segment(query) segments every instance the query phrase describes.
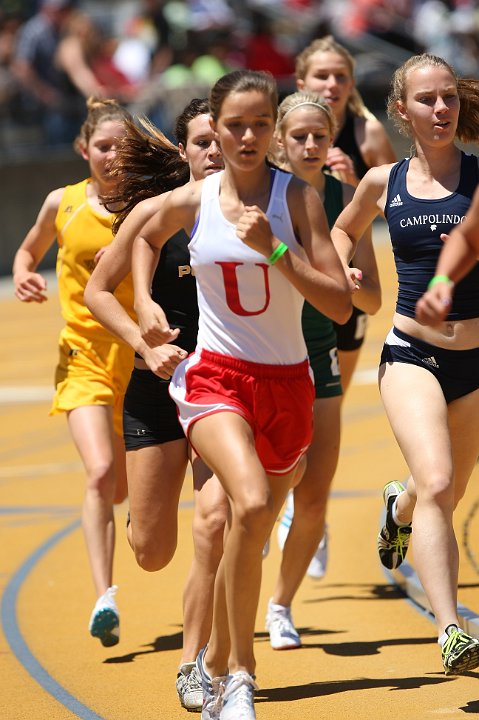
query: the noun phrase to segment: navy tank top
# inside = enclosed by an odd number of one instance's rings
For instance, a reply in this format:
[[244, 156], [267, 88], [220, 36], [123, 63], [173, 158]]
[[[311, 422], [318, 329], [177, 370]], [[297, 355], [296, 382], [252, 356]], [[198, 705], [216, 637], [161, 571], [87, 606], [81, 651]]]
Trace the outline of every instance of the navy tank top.
[[174, 344], [190, 352], [195, 350], [198, 330], [198, 308], [196, 282], [190, 266], [190, 256], [188, 246], [191, 238], [181, 229], [168, 240], [161, 250], [159, 262], [152, 281], [152, 299], [162, 307], [171, 328], [180, 328], [180, 333]]
[[[395, 164], [390, 172], [385, 210], [394, 255], [399, 286], [396, 310], [399, 314], [414, 318], [416, 303], [426, 290], [429, 282], [434, 275], [437, 262], [443, 243], [439, 236], [443, 233], [449, 234], [454, 226], [462, 222], [470, 206], [473, 194], [479, 180], [478, 157], [462, 153], [459, 185], [454, 193], [441, 199], [422, 199], [411, 196], [407, 191], [406, 178], [410, 159], [406, 158]], [[455, 288], [452, 308], [447, 319], [456, 320], [479, 317], [479, 263], [472, 270]]]

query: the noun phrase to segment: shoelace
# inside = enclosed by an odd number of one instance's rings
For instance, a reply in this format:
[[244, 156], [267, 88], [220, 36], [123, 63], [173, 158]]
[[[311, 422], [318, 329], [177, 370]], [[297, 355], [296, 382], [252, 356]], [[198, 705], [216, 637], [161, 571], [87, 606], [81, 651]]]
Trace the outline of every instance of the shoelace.
[[219, 718], [223, 705], [225, 689], [226, 677], [220, 676], [221, 677], [216, 677], [211, 680], [211, 687], [212, 695], [207, 702], [204, 703], [204, 707], [208, 710], [211, 718]]
[[231, 675], [224, 692], [224, 702], [226, 703], [231, 696], [235, 695], [235, 704], [239, 710], [249, 708], [252, 701], [253, 691], [258, 689], [258, 687], [252, 676], [245, 672], [239, 672]]
[[272, 620], [278, 624], [280, 631], [286, 630], [291, 633], [293, 624], [290, 611], [288, 610], [281, 611], [275, 610], [272, 616]]
[[443, 655], [446, 656], [456, 645], [456, 650], [460, 650], [464, 646], [470, 643], [472, 638], [462, 631], [458, 630], [453, 630], [448, 637], [443, 646]]
[[[219, 718], [223, 705], [223, 700], [226, 680], [226, 676], [218, 676], [209, 681], [210, 685], [210, 689], [207, 696], [204, 692], [203, 695], [204, 699], [203, 704], [203, 708], [208, 711], [210, 718]], [[202, 688], [201, 683], [199, 688]]]
[[185, 677], [185, 684], [188, 691], [201, 691], [202, 687], [201, 682], [196, 672], [192, 669]]
[[391, 546], [398, 554], [403, 561], [405, 556], [404, 551], [408, 546], [410, 535], [410, 530], [408, 525], [407, 528], [403, 527], [398, 527], [397, 532], [397, 536], [394, 540], [390, 541]]

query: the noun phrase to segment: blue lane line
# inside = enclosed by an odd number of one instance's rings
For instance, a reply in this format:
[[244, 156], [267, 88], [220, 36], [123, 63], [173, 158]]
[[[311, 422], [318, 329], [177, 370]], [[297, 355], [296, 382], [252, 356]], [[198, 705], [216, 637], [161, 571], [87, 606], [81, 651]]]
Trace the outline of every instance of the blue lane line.
[[0, 515], [31, 514], [69, 514], [73, 513], [78, 514], [80, 509], [79, 506], [0, 506]]
[[[413, 566], [405, 560], [398, 569], [390, 570], [381, 565], [382, 571], [389, 584], [398, 587], [405, 595], [405, 599], [414, 609], [422, 614], [435, 625], [435, 618], [428, 599], [417, 574]], [[457, 605], [458, 617], [461, 623], [462, 629], [475, 637], [479, 638], [479, 614], [463, 605], [459, 603]], [[385, 509], [382, 509], [380, 519], [380, 528], [384, 525], [386, 518]]]
[[32, 654], [20, 630], [17, 617], [17, 602], [20, 589], [30, 572], [44, 555], [55, 545], [66, 536], [79, 527], [81, 521], [77, 519], [53, 535], [29, 557], [14, 575], [6, 587], [3, 595], [1, 613], [3, 632], [16, 658], [38, 684], [57, 701], [82, 720], [106, 720], [80, 702], [56, 681], [51, 676]]

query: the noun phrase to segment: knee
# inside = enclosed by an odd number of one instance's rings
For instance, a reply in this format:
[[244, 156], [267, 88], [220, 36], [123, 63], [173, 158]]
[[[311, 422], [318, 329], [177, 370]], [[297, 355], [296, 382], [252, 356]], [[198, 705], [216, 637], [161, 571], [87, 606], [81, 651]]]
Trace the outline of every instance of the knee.
[[98, 463], [87, 469], [87, 491], [95, 494], [103, 498], [113, 502], [115, 495], [115, 479], [114, 466], [113, 462], [106, 462]]
[[222, 541], [228, 513], [228, 508], [226, 503], [207, 510], [196, 511], [193, 523], [193, 537], [196, 545], [203, 545], [212, 546]]
[[167, 566], [172, 559], [176, 549], [176, 540], [168, 542], [161, 542], [157, 537], [153, 538], [135, 536], [135, 533], [132, 526], [132, 545], [137, 563], [141, 568], [147, 572], [155, 572], [160, 570]]
[[303, 524], [310, 526], [314, 526], [323, 521], [326, 515], [327, 501], [327, 495], [319, 494], [303, 497], [300, 496], [296, 497], [297, 493], [295, 493], [294, 502], [294, 517]]
[[438, 472], [430, 475], [426, 484], [418, 494], [418, 501], [427, 502], [446, 510], [452, 509], [454, 504], [454, 484], [451, 476], [445, 473]]
[[264, 530], [274, 523], [275, 517], [273, 514], [273, 501], [270, 493], [261, 493], [256, 495], [252, 494], [243, 497], [233, 505], [233, 515], [242, 528], [245, 533], [252, 534], [264, 534]]

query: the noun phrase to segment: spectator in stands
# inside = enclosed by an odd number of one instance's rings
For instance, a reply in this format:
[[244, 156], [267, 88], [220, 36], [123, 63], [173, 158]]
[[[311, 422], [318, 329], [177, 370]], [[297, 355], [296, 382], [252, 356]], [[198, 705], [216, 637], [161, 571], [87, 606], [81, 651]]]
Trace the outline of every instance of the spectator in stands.
[[76, 10], [65, 22], [61, 39], [58, 45], [54, 60], [57, 67], [62, 73], [65, 97], [79, 99], [82, 109], [87, 98], [92, 95], [103, 98], [109, 97], [125, 103], [133, 101], [139, 88], [138, 84], [134, 83], [115, 65], [114, 55], [118, 42], [114, 37], [108, 37], [89, 15]]
[[62, 28], [72, 10], [73, 4], [72, 0], [41, 0], [39, 11], [19, 30], [18, 41], [12, 65], [12, 70], [21, 87], [24, 110], [32, 117], [40, 119], [45, 133], [45, 139], [48, 144], [68, 143], [73, 141], [83, 118], [84, 109], [80, 114], [75, 106], [70, 106], [64, 98], [60, 72], [54, 62]]
[[14, 55], [17, 35], [19, 29], [21, 25], [21, 18], [20, 14], [14, 12], [10, 13], [0, 10], [0, 104], [4, 105], [7, 102], [12, 98], [16, 90], [16, 83], [12, 73], [11, 67]]
[[279, 47], [275, 37], [271, 18], [265, 14], [258, 10], [253, 10], [251, 17], [253, 31], [245, 49], [245, 64], [249, 69], [269, 71], [277, 78], [294, 74], [295, 62], [293, 56]]

